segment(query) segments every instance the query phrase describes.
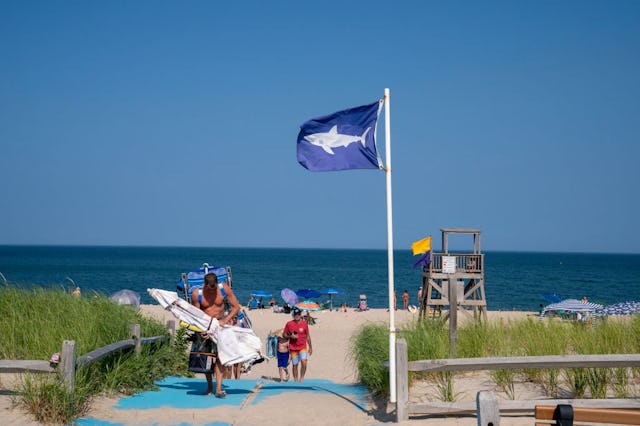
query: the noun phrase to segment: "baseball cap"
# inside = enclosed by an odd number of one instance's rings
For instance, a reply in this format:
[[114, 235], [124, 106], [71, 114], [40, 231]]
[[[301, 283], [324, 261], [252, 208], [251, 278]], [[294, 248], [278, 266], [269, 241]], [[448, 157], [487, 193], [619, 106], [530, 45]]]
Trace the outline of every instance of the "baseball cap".
[[294, 308], [292, 312], [293, 312], [293, 316], [300, 315], [301, 315], [301, 310], [298, 308]]

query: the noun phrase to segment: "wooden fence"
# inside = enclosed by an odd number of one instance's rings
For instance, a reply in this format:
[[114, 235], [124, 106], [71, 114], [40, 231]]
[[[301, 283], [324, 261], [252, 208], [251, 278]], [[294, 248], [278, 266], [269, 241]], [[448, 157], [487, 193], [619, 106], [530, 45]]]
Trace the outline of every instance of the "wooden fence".
[[[131, 337], [132, 338], [113, 343], [85, 354], [79, 357], [76, 356], [76, 342], [72, 340], [63, 340], [59, 365], [43, 360], [0, 360], [0, 373], [32, 372], [47, 373], [55, 373], [60, 369], [61, 375], [66, 388], [70, 392], [74, 391], [76, 370], [82, 367], [87, 366], [113, 353], [133, 348], [136, 354], [140, 353], [142, 345], [160, 342], [170, 338], [166, 335], [140, 338], [140, 324], [135, 324], [129, 326]], [[175, 321], [171, 320], [167, 322], [167, 328], [171, 337], [175, 336]]]
[[[573, 355], [488, 358], [467, 358], [424, 360], [408, 362], [407, 344], [405, 339], [398, 339], [396, 343], [396, 386], [397, 392], [396, 421], [400, 422], [408, 419], [410, 414], [435, 415], [477, 413], [477, 401], [461, 402], [437, 402], [409, 403], [408, 371], [437, 372], [490, 370], [576, 368], [615, 368], [640, 367], [640, 354]], [[569, 404], [579, 407], [635, 409], [640, 409], [640, 400], [636, 399], [542, 399], [538, 400], [498, 400], [499, 412], [533, 412], [536, 405], [544, 404], [548, 405]]]

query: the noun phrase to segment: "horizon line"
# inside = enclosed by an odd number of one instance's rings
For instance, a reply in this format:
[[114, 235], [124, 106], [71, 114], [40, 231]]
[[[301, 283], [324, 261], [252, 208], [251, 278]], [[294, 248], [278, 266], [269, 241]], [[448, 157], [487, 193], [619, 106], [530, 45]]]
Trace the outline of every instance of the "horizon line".
[[[350, 248], [322, 247], [297, 247], [293, 246], [289, 247], [255, 246], [215, 246], [193, 245], [131, 245], [109, 244], [10, 244], [0, 243], [0, 247], [49, 247], [86, 248], [137, 248], [160, 249], [246, 249], [281, 250], [307, 250], [348, 251], [387, 251], [387, 248], [358, 248], [354, 247]], [[560, 251], [546, 250], [524, 249], [512, 250], [514, 249], [496, 249], [481, 251], [481, 254], [486, 253], [510, 253], [555, 254], [584, 254], [595, 255], [599, 254], [614, 255], [640, 255], [640, 253], [634, 252], [608, 252], [586, 251]], [[455, 249], [455, 252], [450, 250], [450, 254], [460, 253], [467, 254], [472, 250], [461, 250]], [[406, 249], [402, 248], [394, 248], [394, 252], [412, 252], [410, 248]], [[443, 253], [438, 251], [432, 250], [433, 253]]]

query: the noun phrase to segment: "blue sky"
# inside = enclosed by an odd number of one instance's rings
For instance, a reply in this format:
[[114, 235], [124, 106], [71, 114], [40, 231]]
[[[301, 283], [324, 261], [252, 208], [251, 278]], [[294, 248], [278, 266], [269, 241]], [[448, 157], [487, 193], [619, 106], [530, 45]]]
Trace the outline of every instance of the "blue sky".
[[[385, 173], [373, 170], [313, 173], [296, 164], [295, 147], [300, 124], [313, 117], [374, 101], [391, 89], [394, 245], [401, 249], [431, 233], [438, 239], [440, 227], [475, 227], [482, 230], [485, 250], [612, 252], [640, 253], [639, 201], [640, 105], [640, 3], [632, 1], [444, 2], [318, 2], [0, 1], [0, 244], [35, 244], [361, 248], [387, 248]], [[384, 120], [378, 126], [378, 146], [384, 158]]]

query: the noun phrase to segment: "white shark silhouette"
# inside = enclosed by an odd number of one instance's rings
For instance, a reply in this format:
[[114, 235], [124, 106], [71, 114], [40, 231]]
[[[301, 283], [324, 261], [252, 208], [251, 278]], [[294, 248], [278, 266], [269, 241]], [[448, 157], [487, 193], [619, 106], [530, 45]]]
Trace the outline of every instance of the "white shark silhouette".
[[305, 136], [304, 139], [310, 143], [319, 147], [329, 154], [334, 155], [332, 148], [342, 147], [346, 147], [352, 143], [360, 141], [364, 148], [366, 135], [370, 131], [371, 127], [367, 128], [361, 136], [341, 134], [337, 132], [337, 125], [334, 125], [329, 132], [321, 133], [316, 133]]

